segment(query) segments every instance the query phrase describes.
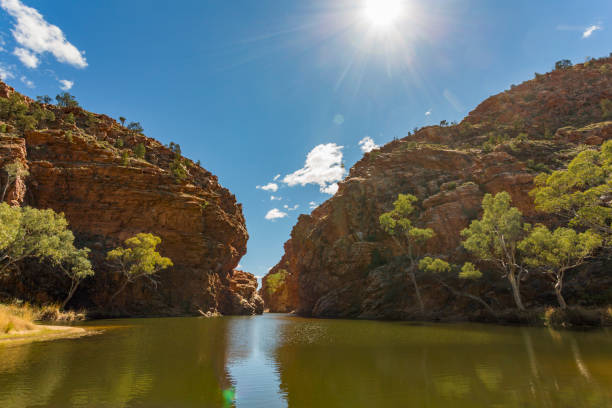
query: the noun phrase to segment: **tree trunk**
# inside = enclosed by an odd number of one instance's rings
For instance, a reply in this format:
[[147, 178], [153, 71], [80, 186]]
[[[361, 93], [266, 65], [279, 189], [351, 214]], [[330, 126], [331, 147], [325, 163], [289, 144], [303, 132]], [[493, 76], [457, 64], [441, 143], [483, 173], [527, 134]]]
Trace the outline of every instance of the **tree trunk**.
[[512, 290], [514, 300], [517, 307], [520, 311], [524, 311], [525, 309], [524, 305], [523, 305], [520, 293], [520, 288], [519, 284], [518, 279], [514, 271], [512, 271], [508, 273], [508, 279], [510, 283]]
[[453, 295], [458, 296], [462, 296], [473, 300], [479, 303], [484, 306], [486, 310], [494, 316], [497, 316], [497, 313], [493, 310], [489, 304], [484, 301], [481, 297], [465, 292], [456, 290], [448, 284], [441, 280], [442, 279], [437, 278], [438, 282], [443, 286], [447, 288]]
[[4, 201], [5, 196], [9, 186], [9, 185], [8, 181], [4, 186], [2, 192], [2, 193], [0, 197], [0, 203]]
[[420, 309], [421, 313], [424, 313], [424, 305], [421, 296], [420, 291], [413, 268], [412, 266], [409, 271], [409, 275], [413, 284]]
[[80, 279], [75, 281], [73, 280], [71, 284], [71, 287], [67, 296], [61, 305], [60, 309], [64, 309], [66, 305], [70, 300], [73, 296], [77, 289], [80, 283]]
[[562, 294], [563, 284], [563, 273], [562, 273], [558, 275], [557, 274], [557, 279], [554, 288], [557, 299], [562, 310], [563, 309], [567, 309], [567, 303], [566, 303]]
[[116, 296], [122, 292], [125, 288], [129, 282], [129, 281], [130, 280], [126, 279], [121, 286], [111, 297], [109, 301], [109, 303], [112, 303]]

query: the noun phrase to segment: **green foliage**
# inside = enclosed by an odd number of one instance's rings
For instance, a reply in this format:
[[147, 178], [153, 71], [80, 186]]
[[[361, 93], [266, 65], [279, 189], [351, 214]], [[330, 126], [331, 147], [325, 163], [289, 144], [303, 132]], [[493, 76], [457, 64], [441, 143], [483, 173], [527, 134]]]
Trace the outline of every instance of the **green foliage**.
[[57, 94], [55, 98], [59, 107], [78, 107], [79, 105], [74, 96], [67, 92], [62, 92], [64, 93]]
[[426, 272], [435, 273], [450, 272], [451, 268], [450, 264], [447, 262], [438, 258], [425, 257], [419, 261], [419, 269]]
[[170, 142], [169, 145], [170, 150], [176, 155], [181, 155], [181, 149], [179, 144], [172, 142]]
[[518, 244], [518, 249], [524, 253], [524, 262], [534, 268], [553, 278], [555, 291], [561, 308], [567, 307], [562, 295], [563, 279], [565, 272], [582, 264], [596, 249], [602, 245], [603, 241], [601, 236], [591, 231], [579, 233], [569, 228], [558, 228], [553, 232], [543, 225], [537, 225], [527, 237]]
[[183, 161], [178, 155], [170, 164], [170, 169], [174, 177], [179, 181], [180, 181], [184, 180], [187, 176], [187, 171], [183, 163]]
[[121, 121], [122, 126], [126, 125], [125, 124], [126, 118], [121, 116], [119, 118], [120, 123]]
[[0, 127], [0, 133], [7, 133], [7, 124], [1, 124]]
[[520, 142], [525, 142], [529, 140], [529, 137], [527, 133], [523, 132], [520, 132], [515, 139]]
[[52, 103], [52, 99], [50, 96], [46, 95], [41, 95], [43, 96], [37, 96], [36, 99], [38, 103], [45, 104], [50, 104]]
[[398, 238], [403, 238], [407, 246], [407, 253], [410, 262], [408, 272], [414, 286], [416, 295], [421, 311], [424, 312], [424, 305], [421, 298], [419, 287], [417, 283], [414, 271], [416, 264], [417, 252], [419, 245], [424, 243], [435, 235], [433, 230], [429, 228], [418, 228], [414, 226], [411, 219], [416, 209], [413, 204], [419, 199], [410, 194], [399, 194], [397, 200], [393, 203], [394, 207], [391, 211], [381, 214], [379, 218], [379, 222], [384, 231], [392, 237], [397, 242]]
[[562, 59], [564, 60], [557, 61], [555, 64], [555, 70], [560, 70], [567, 69], [572, 67], [572, 62], [568, 59]]
[[9, 98], [0, 98], [0, 119], [14, 122], [17, 129], [21, 131], [30, 130], [35, 128], [39, 120], [39, 113], [35, 118], [34, 114], [37, 109], [32, 109], [26, 104], [21, 96], [14, 92]]
[[136, 133], [143, 133], [144, 130], [140, 123], [141, 122], [131, 122], [127, 125], [127, 129]]
[[608, 99], [603, 99], [600, 101], [600, 105], [602, 112], [602, 118], [604, 119], [608, 119], [612, 118], [612, 101]]
[[127, 150], [123, 150], [122, 153], [122, 162], [123, 166], [128, 166], [129, 164], [129, 154]]
[[139, 233], [133, 237], [129, 238], [124, 241], [124, 246], [120, 246], [112, 250], [107, 253], [107, 260], [115, 264], [118, 271], [123, 276], [123, 282], [118, 291], [113, 294], [112, 299], [125, 288], [127, 284], [141, 278], [147, 278], [156, 283], [153, 276], [163, 269], [173, 266], [172, 261], [168, 258], [161, 255], [156, 249], [158, 245], [162, 242], [160, 237], [149, 233]]
[[72, 131], [66, 131], [64, 135], [67, 142], [72, 143], [73, 143], [73, 136]]
[[60, 268], [71, 281], [71, 289], [63, 304], [64, 306], [74, 293], [80, 281], [85, 278], [94, 274], [91, 264], [88, 258], [89, 248], [77, 249], [74, 245], [74, 235], [68, 228], [68, 223], [63, 214], [59, 214], [50, 209], [42, 210], [26, 207], [12, 207], [4, 203], [0, 203], [0, 273], [4, 272], [10, 267], [27, 258], [34, 258], [41, 262], [46, 261]]
[[115, 143], [115, 147], [119, 148], [123, 148], [124, 144], [124, 140], [121, 138], [117, 138], [119, 139], [116, 139]]
[[536, 162], [532, 159], [528, 159], [526, 163], [526, 167], [530, 170], [534, 172], [543, 172], [547, 173], [551, 171], [550, 170], [549, 167], [545, 165], [546, 164], [540, 162]]
[[468, 262], [466, 262], [461, 269], [459, 275], [458, 275], [460, 279], [480, 279], [482, 276], [482, 272], [475, 267], [472, 263]]
[[538, 210], [549, 213], [555, 213], [570, 219], [570, 226], [580, 226], [592, 229], [596, 232], [603, 234], [607, 241], [612, 233], [612, 209], [609, 202], [609, 198], [612, 193], [612, 139], [602, 145], [600, 151], [586, 150], [578, 154], [570, 163], [567, 169], [555, 171], [551, 174], [540, 174], [534, 180], [536, 187], [531, 192]]
[[284, 283], [289, 273], [284, 269], [279, 269], [278, 272], [269, 274], [266, 278], [266, 283], [268, 294], [271, 295], [275, 293]]
[[75, 117], [73, 113], [71, 112], [64, 116], [64, 121], [70, 124], [75, 124]]
[[484, 212], [481, 220], [473, 220], [468, 228], [464, 229], [461, 234], [465, 239], [462, 244], [466, 249], [479, 259], [494, 262], [510, 282], [517, 307], [522, 310], [524, 309], [519, 291], [520, 279], [525, 270], [517, 263], [517, 245], [524, 235], [529, 226], [523, 223], [521, 212], [516, 208], [510, 206], [511, 202], [510, 195], [506, 192], [500, 192], [494, 196], [486, 193], [482, 203]]
[[6, 164], [2, 169], [5, 174], [5, 180], [0, 194], [0, 202], [4, 201], [5, 196], [8, 189], [17, 179], [26, 177], [30, 174], [26, 169], [21, 162], [16, 160], [16, 161]]
[[135, 146], [133, 151], [134, 151], [135, 156], [140, 159], [145, 159], [146, 149], [143, 143], [140, 143]]

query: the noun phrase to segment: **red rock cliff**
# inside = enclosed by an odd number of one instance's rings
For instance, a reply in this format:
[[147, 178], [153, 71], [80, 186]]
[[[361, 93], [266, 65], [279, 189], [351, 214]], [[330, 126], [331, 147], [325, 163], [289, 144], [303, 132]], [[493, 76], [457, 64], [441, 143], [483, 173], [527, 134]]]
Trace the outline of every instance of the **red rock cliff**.
[[[40, 208], [51, 208], [66, 215], [79, 244], [91, 247], [96, 273], [95, 278], [84, 282], [83, 288], [75, 298], [75, 303], [103, 311], [113, 310], [131, 314], [172, 314], [206, 312], [235, 313], [251, 313], [260, 308], [253, 288], [250, 295], [243, 290], [238, 295], [253, 307], [234, 307], [236, 273], [234, 269], [245, 252], [248, 237], [241, 206], [228, 190], [219, 185], [217, 177], [187, 159], [182, 159], [186, 175], [184, 179], [177, 178], [170, 169], [176, 154], [155, 140], [128, 130], [107, 116], [95, 115], [78, 108], [61, 108], [51, 105], [43, 105], [56, 117], [31, 130], [20, 131], [8, 120], [8, 134], [0, 138], [0, 164], [17, 159], [28, 165], [29, 177], [16, 183], [9, 192], [8, 201], [14, 204], [25, 204]], [[156, 290], [142, 282], [129, 287], [112, 306], [108, 304], [109, 295], [117, 284], [117, 277], [109, 271], [104, 259], [106, 251], [132, 235], [141, 232], [150, 232], [163, 238], [159, 251], [173, 260], [175, 266], [160, 273], [161, 283]], [[144, 159], [136, 158], [131, 150], [140, 142], [147, 148]], [[15, 91], [0, 82], [0, 95], [8, 96]], [[37, 289], [21, 287], [21, 291]], [[243, 278], [249, 274], [239, 272]], [[41, 292], [38, 297], [49, 295]]]
[[[533, 187], [533, 178], [540, 170], [563, 168], [581, 149], [599, 145], [612, 136], [612, 122], [602, 122], [606, 114], [601, 108], [601, 101], [612, 100], [612, 59], [602, 59], [543, 75], [486, 100], [458, 125], [428, 127], [367, 154], [353, 167], [335, 195], [308, 215], [302, 215], [293, 229], [282, 259], [263, 280], [261, 294], [271, 311], [297, 311], [303, 315], [378, 318], [409, 318], [419, 313], [413, 290], [402, 270], [404, 248], [398, 247], [379, 227], [379, 214], [390, 210], [399, 193], [411, 193], [419, 198], [418, 226], [432, 228], [436, 234], [423, 251], [457, 263], [467, 260], [467, 255], [460, 244], [460, 231], [479, 215], [483, 194], [508, 191], [516, 205], [531, 222], [554, 223], [548, 215], [536, 213], [529, 192]], [[426, 308], [448, 315], [462, 313], [479, 306], [456, 297], [426, 277], [420, 277]], [[484, 279], [466, 288], [490, 299], [499, 306], [513, 304], [503, 281]], [[548, 283], [533, 280], [524, 288], [525, 298], [535, 303], [545, 303], [552, 294]], [[571, 278], [566, 296], [575, 297], [587, 288], [572, 287]], [[609, 264], [594, 267], [601, 273], [611, 266]], [[453, 285], [467, 285], [457, 281]]]

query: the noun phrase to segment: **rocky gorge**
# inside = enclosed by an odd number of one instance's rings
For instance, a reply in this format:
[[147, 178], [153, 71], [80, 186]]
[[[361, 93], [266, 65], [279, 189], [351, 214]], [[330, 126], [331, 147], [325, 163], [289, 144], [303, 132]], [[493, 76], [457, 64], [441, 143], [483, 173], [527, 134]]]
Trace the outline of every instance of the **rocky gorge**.
[[[256, 292], [257, 282], [252, 274], [234, 270], [245, 253], [248, 237], [241, 205], [230, 191], [220, 185], [216, 176], [180, 154], [177, 145], [168, 147], [120, 124], [108, 116], [88, 112], [78, 106], [64, 107], [34, 101], [17, 93], [4, 83], [0, 83], [0, 97], [8, 99], [16, 96], [24, 104], [47, 115], [34, 126], [23, 126], [13, 120], [6, 120], [1, 123], [4, 132], [0, 134], [0, 168], [9, 163], [19, 162], [28, 174], [19, 177], [6, 190], [5, 201], [11, 204], [51, 209], [64, 214], [79, 246], [86, 246], [93, 250], [90, 257], [96, 271], [95, 277], [84, 282], [72, 301], [71, 307], [84, 307], [100, 314], [125, 315], [238, 314], [262, 313], [263, 304]], [[162, 238], [160, 252], [173, 260], [175, 266], [159, 273], [159, 283], [137, 282], [129, 287], [111, 304], [109, 299], [120, 278], [110, 271], [105, 258], [105, 253], [127, 238], [141, 232], [152, 233]], [[37, 302], [54, 301], [65, 288], [46, 276], [44, 265], [27, 263], [18, 276], [2, 276], [2, 295]], [[140, 145], [145, 147], [140, 158], [133, 150]]]
[[[425, 253], [457, 264], [471, 259], [462, 246], [460, 232], [481, 214], [481, 202], [485, 194], [507, 191], [528, 222], [555, 226], [561, 223], [556, 217], [536, 211], [530, 192], [536, 174], [564, 168], [580, 151], [597, 148], [612, 136], [612, 117], [608, 109], [612, 95], [612, 58], [601, 58], [543, 74], [485, 100], [459, 123], [425, 127], [368, 153], [352, 167], [335, 195], [308, 215], [302, 215], [293, 229], [282, 258], [264, 278], [260, 293], [270, 311], [285, 312], [294, 311], [305, 316], [383, 319], [402, 319], [421, 318], [413, 287], [405, 273], [406, 249], [381, 229], [378, 216], [390, 209], [398, 194], [412, 194], [418, 198], [418, 214], [414, 223], [423, 228], [432, 228], [436, 235], [421, 249]], [[612, 262], [609, 250], [605, 250], [569, 277], [564, 291], [571, 304], [586, 306], [602, 306], [611, 302]], [[418, 276], [429, 319], [461, 318], [482, 318], [482, 306], [468, 298], [457, 296], [429, 276]], [[505, 283], [487, 272], [488, 265], [483, 264], [484, 278], [473, 282], [459, 280], [456, 275], [445, 277], [451, 286], [485, 298], [499, 311], [512, 306], [511, 294]], [[529, 307], [542, 307], [555, 302], [549, 281], [531, 276], [522, 286]]]

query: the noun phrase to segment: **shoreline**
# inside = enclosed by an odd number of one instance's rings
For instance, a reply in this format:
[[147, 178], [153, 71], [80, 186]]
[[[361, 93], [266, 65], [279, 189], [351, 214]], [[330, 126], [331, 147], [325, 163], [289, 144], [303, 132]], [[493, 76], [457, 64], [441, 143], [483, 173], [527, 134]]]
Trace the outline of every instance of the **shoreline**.
[[65, 326], [45, 325], [36, 324], [36, 329], [16, 331], [11, 333], [0, 334], [0, 347], [27, 344], [37, 342], [65, 339], [72, 339], [101, 333], [97, 330], [90, 330], [80, 327]]

